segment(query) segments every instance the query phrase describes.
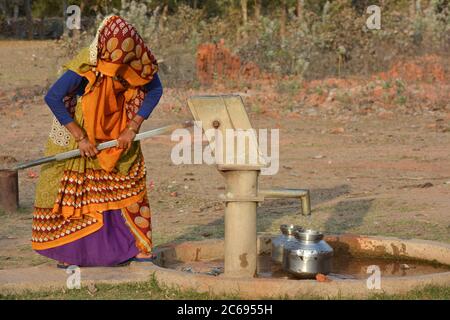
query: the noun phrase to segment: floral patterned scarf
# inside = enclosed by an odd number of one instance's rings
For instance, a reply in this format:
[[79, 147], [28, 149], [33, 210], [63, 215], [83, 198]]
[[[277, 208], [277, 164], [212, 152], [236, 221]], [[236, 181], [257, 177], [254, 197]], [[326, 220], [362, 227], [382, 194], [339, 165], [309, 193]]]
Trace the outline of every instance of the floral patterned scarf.
[[[69, 65], [69, 68], [88, 79], [89, 83], [82, 98], [84, 124], [89, 140], [93, 143], [99, 143], [110, 140], [117, 139], [120, 134], [126, 127], [128, 122], [136, 113], [142, 104], [144, 95], [141, 87], [150, 82], [158, 69], [157, 61], [134, 27], [122, 18], [118, 16], [111, 16], [106, 18], [98, 29], [97, 34], [89, 49], [89, 68], [84, 68], [78, 63]], [[124, 151], [115, 147], [101, 151], [97, 157], [102, 168], [108, 172], [112, 171]]]

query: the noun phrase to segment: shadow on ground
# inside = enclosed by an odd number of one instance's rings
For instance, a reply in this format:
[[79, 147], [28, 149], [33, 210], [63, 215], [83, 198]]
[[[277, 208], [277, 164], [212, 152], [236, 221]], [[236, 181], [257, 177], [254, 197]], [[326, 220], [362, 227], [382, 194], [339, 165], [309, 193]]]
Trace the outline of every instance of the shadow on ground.
[[333, 212], [326, 222], [323, 231], [329, 233], [344, 233], [349, 230], [363, 225], [364, 218], [370, 210], [372, 206], [374, 199], [356, 199], [354, 200], [345, 200], [341, 201], [334, 207]]
[[[279, 199], [266, 201], [258, 208], [257, 215], [257, 232], [270, 232], [274, 221], [282, 219], [286, 217], [298, 214], [301, 208], [300, 202], [295, 199]], [[224, 238], [224, 216], [207, 224], [196, 226], [174, 239], [173, 242], [179, 242], [192, 240], [213, 239]], [[315, 206], [338, 198], [350, 192], [350, 186], [346, 184], [336, 186], [332, 188], [310, 189], [312, 206], [313, 212]], [[341, 201], [336, 208], [336, 214], [339, 215], [343, 209], [339, 208]], [[365, 213], [361, 213], [360, 224], [362, 221]], [[329, 223], [333, 224], [334, 220]]]

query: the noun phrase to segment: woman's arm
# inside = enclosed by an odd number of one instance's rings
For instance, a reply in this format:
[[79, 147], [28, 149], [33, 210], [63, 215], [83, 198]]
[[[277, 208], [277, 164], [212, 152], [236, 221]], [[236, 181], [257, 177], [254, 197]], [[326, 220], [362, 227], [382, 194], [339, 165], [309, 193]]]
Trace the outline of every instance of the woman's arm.
[[130, 122], [126, 130], [122, 132], [118, 139], [118, 144], [119, 148], [126, 149], [130, 147], [144, 120], [148, 119], [150, 115], [159, 102], [162, 95], [163, 91], [162, 85], [160, 80], [158, 74], [155, 74], [153, 80], [144, 87], [147, 92], [144, 99], [141, 107], [138, 112], [135, 116]]
[[52, 85], [44, 99], [47, 104], [59, 122], [63, 125], [65, 125], [73, 121], [73, 120], [64, 103], [63, 100], [67, 95], [72, 93], [76, 91], [83, 82], [83, 77], [74, 72], [69, 70], [67, 71]]
[[159, 77], [157, 73], [154, 76], [153, 80], [144, 86], [146, 93], [143, 103], [137, 114], [138, 115], [147, 120], [154, 109], [158, 104], [163, 93], [163, 89], [162, 84]]
[[52, 86], [45, 97], [45, 101], [48, 105], [55, 116], [60, 123], [65, 126], [75, 139], [78, 144], [82, 157], [94, 157], [98, 152], [95, 145], [91, 144], [87, 138], [83, 129], [76, 124], [68, 111], [63, 101], [64, 98], [69, 94], [78, 90], [85, 80], [80, 76], [74, 72], [69, 70], [62, 75]]

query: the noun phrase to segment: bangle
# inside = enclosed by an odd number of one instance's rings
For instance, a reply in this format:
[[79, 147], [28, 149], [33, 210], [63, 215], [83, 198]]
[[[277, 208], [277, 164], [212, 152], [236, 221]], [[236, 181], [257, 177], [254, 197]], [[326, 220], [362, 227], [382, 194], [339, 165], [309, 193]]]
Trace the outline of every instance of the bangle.
[[129, 121], [134, 122], [139, 128], [140, 124], [134, 119], [132, 119]]
[[138, 133], [137, 129], [136, 129], [131, 126], [129, 124], [127, 128], [136, 134]]
[[81, 137], [77, 139], [78, 138], [75, 138], [75, 142], [79, 143], [79, 142], [83, 141], [86, 137], [86, 135], [82, 135]]

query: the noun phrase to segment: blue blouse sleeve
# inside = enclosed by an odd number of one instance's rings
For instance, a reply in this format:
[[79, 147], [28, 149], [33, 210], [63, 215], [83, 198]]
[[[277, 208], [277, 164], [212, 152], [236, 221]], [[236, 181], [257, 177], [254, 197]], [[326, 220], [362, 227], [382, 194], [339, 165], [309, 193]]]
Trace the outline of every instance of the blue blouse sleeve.
[[159, 102], [161, 97], [163, 93], [163, 89], [162, 84], [158, 75], [159, 74], [155, 74], [153, 80], [143, 87], [146, 93], [144, 100], [137, 114], [141, 116], [145, 119], [148, 119], [150, 115]]
[[64, 103], [63, 100], [68, 94], [76, 92], [78, 93], [81, 88], [79, 87], [85, 82], [83, 77], [74, 72], [69, 70], [64, 73], [52, 86], [45, 97], [45, 101], [59, 122], [63, 125], [65, 125], [73, 121], [73, 120]]
[[[68, 94], [76, 92], [78, 95], [82, 95], [87, 82], [85, 78], [70, 70], [64, 73], [52, 86], [45, 97], [45, 101], [57, 119], [63, 126], [73, 121], [72, 117], [67, 110], [63, 100]], [[148, 120], [148, 118], [158, 103], [163, 93], [162, 85], [158, 75], [156, 73], [153, 80], [143, 87], [146, 92], [146, 94], [142, 105], [138, 112], [139, 115]]]

